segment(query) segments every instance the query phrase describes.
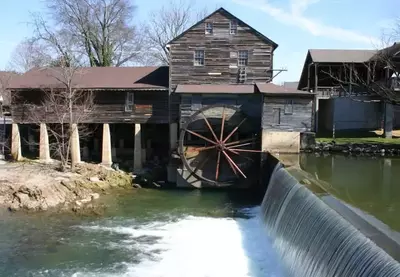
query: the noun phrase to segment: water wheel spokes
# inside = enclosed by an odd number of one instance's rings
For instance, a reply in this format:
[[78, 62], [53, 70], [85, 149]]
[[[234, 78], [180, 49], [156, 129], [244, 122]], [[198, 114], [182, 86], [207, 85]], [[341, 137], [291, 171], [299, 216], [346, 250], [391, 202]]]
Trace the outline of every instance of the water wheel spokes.
[[[244, 138], [249, 131], [240, 131], [244, 123], [249, 120], [245, 117], [232, 119], [238, 110], [229, 106], [216, 107], [222, 109], [219, 119], [215, 117], [216, 111], [208, 111], [216, 106], [203, 108], [191, 116], [191, 117], [181, 130], [179, 150], [183, 164], [190, 173], [190, 176], [194, 176], [198, 179], [217, 186], [230, 185], [241, 178], [248, 179], [247, 171], [256, 160], [248, 156], [262, 151], [253, 148], [257, 146], [258, 137]], [[208, 118], [205, 112], [209, 112], [213, 116]], [[229, 112], [226, 112], [230, 109], [235, 111], [228, 116]], [[191, 134], [194, 138], [188, 138], [185, 134]], [[236, 140], [232, 139], [236, 133]], [[188, 162], [193, 159], [197, 162]]]

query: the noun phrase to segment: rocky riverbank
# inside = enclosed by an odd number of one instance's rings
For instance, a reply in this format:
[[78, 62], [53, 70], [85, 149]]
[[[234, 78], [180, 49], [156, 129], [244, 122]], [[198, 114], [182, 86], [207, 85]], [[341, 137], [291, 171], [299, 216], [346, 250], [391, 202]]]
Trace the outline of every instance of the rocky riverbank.
[[364, 143], [356, 143], [338, 144], [333, 141], [331, 142], [318, 142], [314, 145], [309, 146], [303, 149], [304, 152], [313, 153], [311, 152], [322, 153], [340, 153], [352, 155], [358, 155], [381, 156], [400, 156], [400, 144], [386, 144]]
[[98, 165], [90, 164], [79, 164], [73, 172], [58, 172], [56, 164], [42, 164], [35, 162], [22, 162], [20, 163], [5, 163], [0, 165], [0, 206], [11, 211], [23, 210], [28, 211], [43, 211], [53, 209], [57, 211], [72, 211], [78, 213], [92, 212], [97, 213], [98, 207], [91, 203], [103, 194], [109, 193], [111, 190], [122, 189], [133, 189], [133, 185], [132, 176], [122, 171], [118, 171]]

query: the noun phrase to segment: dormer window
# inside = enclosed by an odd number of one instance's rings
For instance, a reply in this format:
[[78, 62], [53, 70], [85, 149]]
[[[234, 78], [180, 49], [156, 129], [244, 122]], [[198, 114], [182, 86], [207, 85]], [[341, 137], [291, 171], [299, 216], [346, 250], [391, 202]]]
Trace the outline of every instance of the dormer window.
[[237, 30], [238, 24], [236, 20], [231, 20], [230, 23], [230, 34], [237, 34]]
[[209, 22], [206, 22], [205, 25], [205, 34], [213, 34], [213, 23]]

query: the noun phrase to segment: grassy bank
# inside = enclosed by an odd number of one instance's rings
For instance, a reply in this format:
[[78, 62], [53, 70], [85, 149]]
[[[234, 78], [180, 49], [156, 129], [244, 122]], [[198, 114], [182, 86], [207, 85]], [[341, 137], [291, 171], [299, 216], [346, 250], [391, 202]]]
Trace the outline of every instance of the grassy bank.
[[352, 143], [369, 144], [400, 144], [400, 130], [394, 130], [392, 139], [388, 138], [384, 138], [381, 130], [377, 130], [375, 131], [344, 131], [336, 132], [334, 140], [332, 137], [332, 133], [322, 133], [317, 135], [316, 141], [318, 142], [325, 143], [335, 141], [336, 144], [348, 144]]

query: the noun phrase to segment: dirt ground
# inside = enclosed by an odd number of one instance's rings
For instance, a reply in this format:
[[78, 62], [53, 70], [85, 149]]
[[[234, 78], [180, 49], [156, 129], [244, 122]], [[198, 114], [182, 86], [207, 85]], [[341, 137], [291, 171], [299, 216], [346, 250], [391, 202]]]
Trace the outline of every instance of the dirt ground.
[[[393, 130], [392, 133], [393, 136], [396, 137], [400, 137], [400, 130]], [[383, 135], [383, 129], [378, 130], [374, 131], [375, 134], [380, 136]]]
[[78, 165], [74, 173], [70, 172], [61, 172], [56, 169], [56, 164], [42, 164], [30, 161], [30, 162], [7, 163], [3, 162], [0, 165], [0, 205], [11, 210], [28, 210], [35, 211], [46, 210], [57, 207], [78, 209], [91, 201], [100, 197], [101, 193], [110, 188], [115, 187], [131, 187], [132, 183], [132, 177], [126, 173], [109, 169], [99, 165], [85, 164]]

